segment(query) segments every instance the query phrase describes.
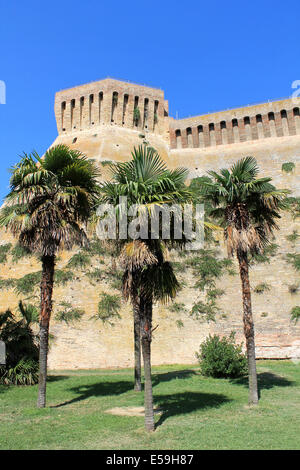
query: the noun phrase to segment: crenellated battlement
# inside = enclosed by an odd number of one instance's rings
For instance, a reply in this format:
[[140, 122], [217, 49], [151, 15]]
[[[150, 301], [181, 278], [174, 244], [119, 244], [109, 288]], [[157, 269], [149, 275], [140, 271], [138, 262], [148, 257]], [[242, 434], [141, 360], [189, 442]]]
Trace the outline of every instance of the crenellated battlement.
[[55, 95], [55, 113], [59, 135], [79, 134], [78, 132], [104, 126], [117, 126], [132, 130], [160, 135], [171, 150], [196, 148], [200, 149], [276, 137], [291, 136], [300, 134], [300, 98], [286, 99], [275, 101], [176, 120], [170, 117], [168, 111], [168, 101], [166, 101], [162, 90], [109, 78], [60, 91]]
[[170, 119], [170, 149], [202, 148], [218, 146], [262, 139], [273, 137], [292, 136], [300, 133], [300, 116], [299, 112], [300, 102], [299, 98], [294, 98], [264, 103], [262, 104], [244, 107], [178, 120]]
[[164, 98], [164, 93], [162, 90], [120, 81], [113, 79], [105, 79], [99, 81], [56, 92], [55, 103], [55, 110], [58, 132], [60, 134], [67, 134], [89, 129], [104, 125], [119, 126], [135, 130], [146, 131], [153, 133], [164, 134], [168, 129], [168, 103]]

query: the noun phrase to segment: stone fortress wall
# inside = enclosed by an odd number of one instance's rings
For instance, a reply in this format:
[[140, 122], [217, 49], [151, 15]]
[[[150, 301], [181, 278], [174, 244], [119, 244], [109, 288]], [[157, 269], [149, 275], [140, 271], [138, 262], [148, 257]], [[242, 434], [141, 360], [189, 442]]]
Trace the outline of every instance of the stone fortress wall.
[[171, 149], [201, 148], [238, 143], [276, 137], [293, 136], [300, 133], [300, 122], [299, 105], [295, 104], [291, 98], [278, 101], [274, 101], [257, 105], [223, 111], [210, 114], [178, 120], [170, 120], [170, 143]]
[[[294, 196], [300, 196], [299, 180], [300, 162], [300, 99], [288, 99], [177, 120], [169, 116], [168, 105], [162, 90], [111, 79], [106, 79], [57, 92], [55, 99], [55, 113], [58, 131], [58, 136], [52, 145], [64, 143], [81, 151], [98, 162], [104, 179], [108, 176], [106, 168], [100, 164], [106, 161], [122, 161], [129, 160], [133, 147], [143, 143], [155, 147], [170, 168], [183, 166], [189, 169], [189, 179], [204, 175], [207, 170], [228, 167], [242, 157], [252, 155], [257, 159], [262, 175], [271, 176], [277, 187], [291, 189]], [[89, 320], [96, 312], [100, 292], [116, 293], [105, 280], [93, 287], [79, 271], [76, 278], [63, 287], [57, 286], [54, 290], [55, 303], [65, 300], [85, 310], [86, 314], [78, 325], [68, 325], [51, 320], [51, 332], [56, 336], [49, 353], [49, 367], [57, 369], [119, 367], [129, 367], [133, 365], [133, 324], [130, 304], [122, 305], [121, 319], [113, 327]], [[287, 253], [299, 252], [299, 240], [292, 244], [285, 238], [295, 230], [300, 231], [300, 222], [287, 215], [280, 220], [280, 229], [274, 242], [279, 245], [276, 256], [272, 257], [270, 264], [262, 263], [251, 269], [252, 297], [256, 334], [257, 356], [261, 358], [300, 357], [300, 325], [294, 325], [290, 320], [291, 308], [300, 304], [300, 291], [290, 294], [289, 285], [300, 285], [299, 274], [287, 261]], [[226, 291], [219, 301], [223, 314], [217, 323], [200, 323], [189, 317], [188, 312], [200, 295], [190, 271], [178, 272], [186, 284], [175, 301], [185, 305], [186, 312], [173, 313], [166, 306], [154, 305], [154, 325], [160, 324], [154, 335], [153, 348], [153, 364], [176, 363], [193, 363], [200, 343], [210, 333], [226, 334], [233, 330], [237, 331], [237, 339], [243, 341], [242, 302], [239, 276], [224, 276], [217, 284]], [[36, 261], [29, 260], [15, 265], [11, 263], [3, 267], [1, 278], [20, 277], [29, 272], [37, 271], [40, 267]], [[1, 310], [8, 307], [15, 308], [19, 299], [13, 291], [0, 292]], [[255, 293], [254, 287], [263, 282], [267, 282], [271, 289], [261, 294]], [[74, 252], [62, 254], [57, 266], [61, 270]], [[293, 162], [296, 168], [290, 173], [282, 172], [282, 163]], [[135, 119], [134, 108], [139, 108], [139, 120]], [[179, 328], [177, 320], [182, 320], [183, 326]], [[225, 246], [220, 247], [225, 257]], [[235, 261], [235, 269], [238, 274], [238, 267]]]

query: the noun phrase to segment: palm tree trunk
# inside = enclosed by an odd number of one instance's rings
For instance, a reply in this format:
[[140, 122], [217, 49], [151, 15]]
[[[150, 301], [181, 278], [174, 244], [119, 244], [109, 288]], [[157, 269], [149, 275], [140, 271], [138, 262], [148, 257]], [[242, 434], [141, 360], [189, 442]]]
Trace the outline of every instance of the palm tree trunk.
[[48, 256], [42, 255], [42, 276], [40, 290], [41, 288], [41, 299], [40, 322], [40, 336], [39, 359], [39, 380], [38, 393], [37, 408], [43, 408], [46, 404], [46, 391], [47, 369], [48, 343], [49, 329], [49, 325], [52, 308], [52, 297], [54, 277], [55, 256]]
[[154, 421], [153, 398], [152, 389], [151, 366], [151, 351], [152, 329], [152, 301], [148, 300], [144, 302], [140, 298], [141, 306], [140, 304], [141, 322], [141, 338], [143, 355], [144, 367], [144, 377], [145, 381], [144, 390], [145, 423], [145, 427], [147, 431], [154, 431], [155, 427]]
[[142, 391], [141, 382], [141, 344], [140, 323], [139, 300], [137, 295], [135, 295], [132, 300], [133, 305], [134, 327], [134, 391]]
[[240, 249], [237, 250], [237, 255], [239, 263], [240, 275], [242, 285], [243, 305], [243, 314], [244, 332], [246, 340], [246, 346], [248, 362], [249, 388], [249, 405], [257, 405], [258, 401], [257, 373], [256, 370], [255, 346], [254, 327], [251, 302], [251, 295], [249, 277], [249, 271], [247, 254], [248, 253]]

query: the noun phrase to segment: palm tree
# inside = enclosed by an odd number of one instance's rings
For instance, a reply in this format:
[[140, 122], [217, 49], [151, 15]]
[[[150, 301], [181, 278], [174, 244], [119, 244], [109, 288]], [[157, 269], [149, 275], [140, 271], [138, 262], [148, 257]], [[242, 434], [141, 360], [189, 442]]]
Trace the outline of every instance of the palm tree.
[[278, 190], [270, 183], [271, 177], [257, 178], [259, 170], [255, 157], [244, 157], [229, 169], [223, 169], [218, 173], [214, 171], [207, 172], [211, 180], [203, 179], [199, 184], [199, 191], [204, 200], [212, 207], [210, 215], [214, 217], [225, 230], [225, 236], [229, 256], [236, 254], [238, 261], [242, 288], [243, 306], [243, 320], [248, 360], [249, 382], [249, 404], [258, 404], [257, 377], [255, 355], [255, 345], [254, 326], [252, 312], [249, 276], [249, 267], [248, 254], [260, 252], [269, 242], [274, 230], [278, 228], [276, 220], [280, 218], [279, 211], [285, 207], [283, 202], [288, 190]]
[[170, 171], [166, 166], [154, 149], [140, 146], [132, 152], [132, 160], [110, 166], [112, 180], [101, 185], [102, 201], [113, 205], [120, 220], [122, 216], [119, 204], [119, 197], [127, 196], [127, 208], [137, 204], [139, 208], [140, 226], [147, 227], [147, 239], [125, 240], [118, 239], [118, 243], [122, 244], [120, 259], [124, 271], [123, 280], [123, 292], [126, 299], [130, 298], [133, 307], [134, 319], [135, 375], [135, 389], [141, 390], [140, 342], [142, 346], [145, 381], [145, 426], [148, 431], [154, 430], [153, 398], [152, 393], [151, 370], [152, 310], [153, 302], [157, 300], [167, 301], [175, 296], [179, 286], [171, 265], [166, 259], [166, 243], [162, 240], [161, 233], [158, 239], [152, 240], [148, 228], [148, 221], [155, 208], [163, 205], [176, 203], [181, 204], [191, 199], [191, 193], [184, 184], [187, 174], [187, 170], [180, 168]]
[[10, 191], [5, 200], [5, 204], [0, 215], [0, 225], [8, 228], [19, 240], [20, 245], [41, 256], [42, 265], [40, 315], [39, 384], [37, 407], [45, 407], [46, 401], [46, 385], [49, 325], [52, 308], [52, 297], [56, 254], [60, 248], [70, 249], [75, 245], [82, 245], [86, 243], [87, 239], [83, 226], [92, 212], [96, 202], [99, 188], [97, 181], [99, 174], [94, 162], [88, 159], [78, 151], [69, 149], [66, 145], [58, 145], [48, 150], [42, 159], [36, 153], [24, 154], [20, 161], [11, 170]]

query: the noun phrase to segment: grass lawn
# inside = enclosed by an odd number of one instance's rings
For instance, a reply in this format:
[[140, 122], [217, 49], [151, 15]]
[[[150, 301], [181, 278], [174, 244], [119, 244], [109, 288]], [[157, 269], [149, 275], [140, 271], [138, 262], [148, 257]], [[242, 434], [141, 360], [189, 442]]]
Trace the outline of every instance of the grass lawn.
[[36, 409], [37, 387], [0, 387], [0, 449], [158, 449], [300, 449], [300, 365], [289, 361], [258, 361], [258, 370], [261, 399], [258, 407], [250, 409], [247, 405], [247, 381], [204, 378], [200, 375], [197, 366], [178, 365], [153, 367], [154, 403], [161, 409], [161, 413], [156, 415], [157, 430], [149, 435], [145, 432], [143, 417], [135, 416], [121, 416], [109, 414], [104, 411], [116, 407], [143, 406], [143, 393], [133, 392], [132, 370], [59, 371], [50, 373], [47, 388], [47, 408], [40, 410]]

